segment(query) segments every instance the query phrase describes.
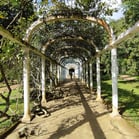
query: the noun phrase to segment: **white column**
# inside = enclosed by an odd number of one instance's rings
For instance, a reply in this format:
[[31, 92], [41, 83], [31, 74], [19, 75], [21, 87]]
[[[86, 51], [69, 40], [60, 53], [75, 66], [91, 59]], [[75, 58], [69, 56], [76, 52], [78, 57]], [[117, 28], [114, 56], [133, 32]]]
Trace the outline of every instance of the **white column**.
[[111, 66], [112, 78], [112, 114], [110, 115], [115, 116], [119, 115], [118, 108], [118, 85], [117, 80], [118, 72], [117, 57], [117, 49], [115, 48], [114, 47], [111, 51], [111, 62], [112, 68]]
[[41, 78], [42, 86], [42, 98], [41, 102], [42, 106], [46, 106], [46, 93], [45, 95], [46, 91], [46, 84], [45, 79], [46, 81], [45, 76], [46, 76], [45, 71], [45, 58], [42, 57], [42, 80]]
[[80, 78], [79, 78], [82, 82], [82, 77], [83, 79], [82, 74], [83, 70], [82, 69], [82, 64], [79, 65], [80, 67], [79, 66], [80, 70]]
[[60, 69], [58, 64], [57, 66], [57, 75], [56, 73], [57, 78], [57, 82], [59, 85], [59, 74], [60, 76], [59, 71]]
[[90, 66], [89, 68], [89, 63], [87, 63], [87, 85], [90, 89], [90, 68], [89, 70]]
[[85, 81], [85, 71], [84, 64], [82, 64], [82, 83], [86, 82]]
[[97, 96], [96, 100], [98, 101], [102, 101], [101, 94], [101, 81], [100, 68], [100, 57], [97, 57], [96, 60], [96, 65], [97, 79]]
[[50, 82], [50, 90], [52, 90], [53, 85], [52, 81], [51, 77], [52, 79], [52, 71], [53, 65], [51, 61], [50, 66], [50, 77], [51, 75]]
[[59, 66], [55, 64], [55, 85], [57, 86], [58, 85], [57, 74], [58, 70], [57, 72], [58, 67]]
[[93, 89], [93, 81], [92, 68], [92, 63], [89, 64], [90, 69], [89, 67], [90, 71], [90, 90], [92, 93]]
[[85, 73], [86, 72], [85, 74], [86, 78], [85, 80], [87, 87], [89, 87], [88, 80], [88, 63], [85, 64], [86, 69]]
[[80, 74], [80, 64], [78, 62], [78, 80], [80, 80], [81, 79]]
[[29, 76], [30, 77], [29, 73], [30, 75], [30, 68], [29, 63], [30, 65], [29, 49], [25, 48], [27, 49], [24, 49], [24, 54], [23, 69], [23, 83], [24, 97], [24, 116], [23, 114], [22, 122], [29, 122], [31, 120], [30, 109], [30, 98], [29, 100], [30, 94], [30, 93], [29, 78], [30, 80]]
[[61, 72], [62, 68], [63, 67], [59, 66], [59, 84], [61, 81]]

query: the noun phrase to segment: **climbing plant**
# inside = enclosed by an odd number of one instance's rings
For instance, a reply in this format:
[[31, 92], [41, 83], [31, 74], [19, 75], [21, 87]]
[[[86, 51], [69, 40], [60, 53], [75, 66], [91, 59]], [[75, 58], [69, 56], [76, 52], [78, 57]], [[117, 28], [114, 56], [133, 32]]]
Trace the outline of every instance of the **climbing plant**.
[[[6, 84], [6, 86], [8, 90], [8, 92], [0, 92], [1, 101], [5, 103], [5, 108], [2, 109], [4, 110], [0, 110], [0, 118], [5, 117], [9, 118], [11, 116], [7, 114], [10, 106], [10, 98], [12, 91], [11, 87], [10, 86], [13, 80], [21, 80], [22, 74], [22, 55], [23, 57], [22, 51], [17, 44], [14, 43], [0, 36], [0, 81]], [[35, 17], [33, 9], [33, 5], [32, 0], [23, 0], [19, 1], [13, 0], [5, 0], [0, 2], [0, 26], [10, 31], [14, 35], [19, 37], [22, 38], [24, 33], [26, 29], [34, 18]]]

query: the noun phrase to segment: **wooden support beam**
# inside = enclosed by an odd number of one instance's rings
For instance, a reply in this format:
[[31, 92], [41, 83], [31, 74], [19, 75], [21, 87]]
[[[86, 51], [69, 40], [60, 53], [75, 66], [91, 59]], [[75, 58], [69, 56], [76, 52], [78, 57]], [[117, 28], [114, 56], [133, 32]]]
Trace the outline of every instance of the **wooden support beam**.
[[27, 48], [36, 54], [41, 56], [50, 61], [53, 61], [48, 57], [47, 57], [37, 49], [36, 48], [32, 46], [28, 43], [27, 42], [22, 40], [19, 38], [15, 36], [7, 30], [5, 29], [1, 26], [0, 27], [0, 35], [1, 35], [6, 38], [10, 40], [15, 43], [19, 44], [22, 48]]
[[134, 36], [138, 31], [139, 33], [139, 20], [137, 23], [126, 31], [120, 34], [116, 40], [112, 41], [112, 42], [109, 47], [112, 47], [110, 46], [114, 47], [118, 47], [118, 44], [122, 43], [121, 42], [126, 40], [130, 38], [128, 37], [130, 37]]
[[124, 41], [130, 38], [131, 37], [135, 36], [138, 31], [139, 33], [139, 20], [136, 24], [124, 32], [120, 34], [117, 38], [117, 39], [114, 40], [109, 44], [104, 47], [104, 49], [96, 53], [96, 55], [92, 57], [87, 61], [91, 62], [92, 61], [97, 57], [101, 55], [105, 52], [114, 48], [120, 47], [119, 46], [119, 44]]
[[19, 44], [19, 46], [21, 46], [23, 48], [27, 48], [31, 51], [40, 56], [52, 62], [52, 63], [56, 63], [58, 65], [62, 66], [64, 69], [65, 67], [56, 61], [52, 59], [51, 58], [46, 56], [46, 55], [41, 52], [36, 48], [32, 46], [27, 42], [13, 35], [12, 33], [5, 29], [1, 26], [0, 27], [0, 35], [1, 35], [6, 38], [15, 43]]

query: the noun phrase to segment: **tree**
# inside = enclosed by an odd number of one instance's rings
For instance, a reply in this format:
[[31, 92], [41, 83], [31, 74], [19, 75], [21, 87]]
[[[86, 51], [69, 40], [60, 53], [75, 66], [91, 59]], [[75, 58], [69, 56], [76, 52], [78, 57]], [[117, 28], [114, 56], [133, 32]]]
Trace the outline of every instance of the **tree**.
[[[19, 75], [21, 79], [22, 58], [22, 52], [18, 45], [0, 36], [0, 51], [1, 49], [0, 57], [1, 61], [0, 62], [0, 75], [1, 81], [4, 81], [8, 89], [8, 95], [7, 95], [4, 93], [0, 93], [1, 98], [5, 101], [5, 109], [2, 111], [0, 111], [0, 117], [9, 117], [9, 115], [7, 113], [8, 109], [9, 111], [10, 101], [10, 96], [12, 91], [8, 80], [19, 79], [18, 77]], [[18, 35], [19, 37], [23, 37], [24, 32], [28, 26], [28, 24], [32, 21], [34, 17], [33, 6], [32, 0], [22, 0], [19, 2], [15, 0], [7, 0], [9, 1], [4, 1], [0, 2], [0, 25], [2, 26], [11, 32], [15, 35]], [[16, 76], [17, 74], [17, 78]]]
[[135, 21], [136, 23], [139, 19], [139, 9], [138, 11], [139, 4], [139, 0], [133, 0], [135, 1], [131, 0], [123, 0], [123, 4], [124, 10], [125, 19], [126, 23], [130, 26], [135, 24]]
[[[139, 35], [137, 33], [134, 37], [127, 39], [129, 40], [123, 41], [120, 45], [120, 46], [118, 50], [118, 63], [120, 68], [119, 69], [119, 73], [122, 74], [127, 74], [138, 75], [138, 69], [139, 63], [138, 61], [139, 57], [138, 53], [139, 47], [139, 43], [138, 39]], [[121, 19], [117, 21], [113, 21], [110, 23], [114, 31], [114, 33], [116, 36], [117, 37], [123, 32], [127, 29], [127, 24], [123, 17], [122, 19]]]

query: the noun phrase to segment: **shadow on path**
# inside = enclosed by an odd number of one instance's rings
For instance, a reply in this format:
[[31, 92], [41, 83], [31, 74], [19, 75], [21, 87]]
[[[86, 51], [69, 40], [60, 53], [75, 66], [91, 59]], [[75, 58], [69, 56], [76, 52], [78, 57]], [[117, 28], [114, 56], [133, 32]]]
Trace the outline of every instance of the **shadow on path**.
[[81, 101], [84, 107], [86, 115], [86, 118], [88, 121], [92, 130], [92, 132], [94, 136], [95, 139], [105, 139], [106, 138], [102, 130], [101, 131], [101, 127], [100, 127], [98, 122], [97, 122], [95, 114], [93, 113], [86, 100], [80, 88], [80, 87], [76, 81], [77, 88], [79, 92], [81, 99]]
[[[94, 139], [92, 138], [97, 139], [106, 139], [106, 138], [103, 132], [100, 127], [98, 122], [97, 122], [95, 114], [93, 113], [87, 102], [87, 101], [84, 96], [82, 91], [81, 91], [80, 87], [76, 81], [76, 84], [75, 85], [78, 92], [79, 97], [80, 95], [82, 105], [83, 105], [85, 112], [84, 114], [79, 115], [75, 115], [75, 117], [67, 118], [69, 119], [64, 120], [60, 126], [59, 126], [58, 130], [51, 135], [48, 139], [54, 139], [66, 136], [67, 135], [69, 135], [77, 128], [88, 122], [90, 126], [92, 133], [94, 137], [91, 138]], [[71, 120], [72, 122], [74, 119], [74, 124], [71, 126], [66, 126], [67, 124], [68, 122], [69, 124]]]

